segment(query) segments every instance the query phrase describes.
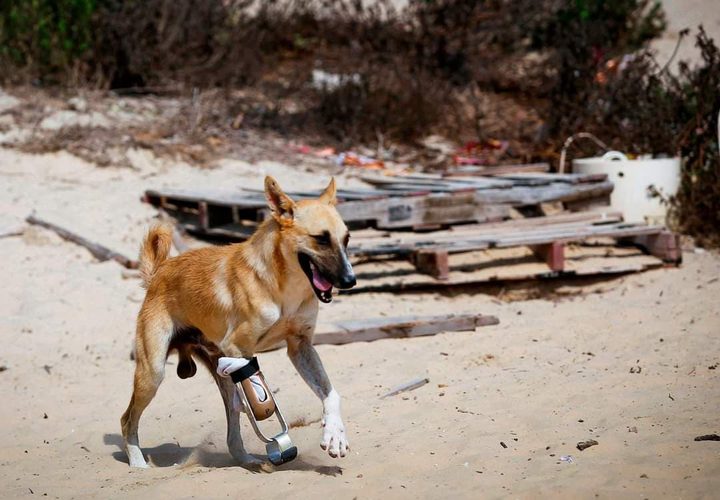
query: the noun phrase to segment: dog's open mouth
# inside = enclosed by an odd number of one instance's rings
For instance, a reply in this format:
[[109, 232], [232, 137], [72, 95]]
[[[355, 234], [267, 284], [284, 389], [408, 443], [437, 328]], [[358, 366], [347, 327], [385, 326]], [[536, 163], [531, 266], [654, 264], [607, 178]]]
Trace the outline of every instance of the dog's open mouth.
[[309, 256], [303, 253], [298, 253], [298, 259], [301, 267], [307, 276], [316, 295], [323, 303], [330, 303], [332, 300], [332, 283], [322, 273]]

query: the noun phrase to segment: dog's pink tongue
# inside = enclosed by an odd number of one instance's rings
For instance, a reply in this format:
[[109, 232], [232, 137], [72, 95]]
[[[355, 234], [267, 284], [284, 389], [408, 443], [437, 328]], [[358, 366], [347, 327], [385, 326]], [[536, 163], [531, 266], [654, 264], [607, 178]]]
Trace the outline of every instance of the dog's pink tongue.
[[315, 287], [321, 291], [326, 292], [332, 288], [332, 284], [320, 274], [318, 270], [313, 266], [312, 271], [312, 280]]

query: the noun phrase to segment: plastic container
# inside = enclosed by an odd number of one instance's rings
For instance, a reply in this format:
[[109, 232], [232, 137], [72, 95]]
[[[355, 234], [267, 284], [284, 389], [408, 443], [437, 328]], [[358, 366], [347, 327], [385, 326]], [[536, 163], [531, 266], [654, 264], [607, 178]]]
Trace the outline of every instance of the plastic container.
[[679, 158], [653, 159], [640, 159], [630, 160], [621, 152], [611, 151], [600, 157], [582, 158], [573, 160], [573, 171], [578, 173], [595, 174], [607, 174], [609, 180], [615, 184], [611, 196], [611, 208], [621, 211], [627, 222], [647, 222], [651, 224], [665, 224], [667, 209], [666, 201], [676, 194], [679, 186], [681, 162]]

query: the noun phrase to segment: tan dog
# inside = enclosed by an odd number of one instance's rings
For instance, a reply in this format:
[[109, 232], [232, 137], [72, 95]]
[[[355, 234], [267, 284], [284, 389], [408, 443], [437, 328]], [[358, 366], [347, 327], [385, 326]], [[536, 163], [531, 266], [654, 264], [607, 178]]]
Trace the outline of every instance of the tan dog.
[[333, 389], [312, 342], [318, 309], [318, 299], [326, 303], [332, 300], [332, 287], [349, 288], [355, 285], [356, 279], [346, 253], [349, 232], [335, 208], [336, 192], [334, 178], [318, 199], [295, 202], [283, 192], [274, 178], [266, 177], [265, 192], [272, 214], [247, 242], [228, 246], [202, 248], [168, 259], [171, 242], [171, 229], [161, 226], [151, 229], [142, 246], [140, 258], [141, 271], [147, 293], [138, 317], [136, 341], [136, 367], [133, 393], [128, 407], [121, 419], [122, 431], [130, 466], [148, 467], [138, 443], [138, 423], [143, 411], [154, 397], [163, 378], [166, 359], [170, 350], [177, 350], [180, 358], [176, 372], [182, 378], [192, 377], [197, 372], [193, 357], [206, 365], [215, 378], [226, 408], [228, 448], [233, 457], [245, 464], [258, 462], [244, 450], [240, 432], [239, 413], [241, 409], [236, 387], [229, 377], [216, 374], [219, 357], [250, 358], [258, 351], [284, 340], [287, 344], [287, 353], [299, 373], [323, 403], [323, 431], [321, 447], [334, 457], [347, 455], [348, 442], [341, 416], [339, 394]]

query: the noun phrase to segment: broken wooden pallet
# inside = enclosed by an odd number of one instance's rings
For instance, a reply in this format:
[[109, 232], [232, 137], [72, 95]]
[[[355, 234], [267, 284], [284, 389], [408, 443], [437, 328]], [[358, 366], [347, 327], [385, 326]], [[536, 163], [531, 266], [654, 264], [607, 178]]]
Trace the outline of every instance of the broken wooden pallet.
[[[606, 202], [613, 186], [606, 179], [575, 183], [566, 181], [551, 182], [543, 179], [536, 185], [527, 185], [526, 181], [479, 177], [469, 181], [462, 179], [454, 184], [442, 184], [434, 177], [416, 173], [407, 180], [417, 183], [402, 189], [371, 188], [338, 191], [338, 210], [351, 229], [370, 227], [385, 229], [426, 229], [471, 222], [499, 221], [508, 218], [512, 207], [528, 207], [550, 202], [574, 203], [579, 202]], [[166, 211], [188, 230], [195, 233], [239, 240], [246, 239], [269, 214], [263, 194], [256, 190], [178, 189], [147, 190], [143, 200]], [[290, 195], [298, 199], [318, 196], [319, 191], [289, 191]]]
[[449, 255], [486, 249], [525, 246], [531, 248], [534, 253], [546, 262], [552, 272], [564, 271], [564, 247], [566, 243], [601, 238], [611, 238], [636, 245], [667, 263], [679, 263], [681, 259], [678, 237], [661, 226], [623, 223], [617, 213], [585, 213], [524, 219], [493, 224], [475, 225], [470, 228], [455, 227], [451, 230], [420, 234], [406, 234], [398, 233], [368, 237], [355, 237], [347, 251], [355, 257], [376, 257], [386, 255], [397, 257], [407, 257], [419, 272], [427, 274], [439, 280], [448, 280], [450, 267]]
[[[333, 323], [329, 328], [321, 329], [315, 332], [313, 339], [315, 345], [327, 344], [340, 345], [355, 342], [369, 342], [383, 339], [420, 337], [446, 332], [473, 331], [478, 327], [498, 324], [499, 320], [494, 316], [475, 314], [447, 314], [449, 315], [426, 316], [382, 317], [358, 320], [347, 320]], [[273, 350], [283, 347], [285, 343], [281, 343], [267, 350]]]
[[353, 289], [340, 292], [346, 294], [373, 292], [393, 292], [463, 286], [472, 286], [531, 281], [541, 281], [560, 279], [590, 278], [601, 276], [614, 276], [657, 268], [665, 265], [661, 259], [645, 253], [634, 246], [622, 247], [603, 245], [570, 245], [564, 247], [563, 270], [553, 270], [544, 262], [539, 261], [529, 247], [517, 247], [484, 250], [459, 254], [451, 261], [446, 280], [440, 280], [418, 271], [411, 262], [402, 260], [380, 261], [364, 261], [353, 264], [359, 284]]

